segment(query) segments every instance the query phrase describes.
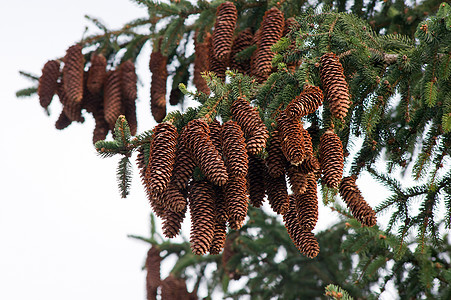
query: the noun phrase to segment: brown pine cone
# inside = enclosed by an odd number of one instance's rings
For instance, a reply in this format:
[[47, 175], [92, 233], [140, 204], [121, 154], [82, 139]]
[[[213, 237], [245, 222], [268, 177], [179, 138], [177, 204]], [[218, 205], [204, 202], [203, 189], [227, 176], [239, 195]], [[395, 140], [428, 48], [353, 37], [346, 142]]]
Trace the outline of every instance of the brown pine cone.
[[229, 58], [230, 53], [232, 44], [232, 39], [234, 31], [236, 26], [237, 16], [237, 10], [235, 6], [232, 2], [227, 1], [218, 6], [216, 13], [216, 21], [214, 26], [213, 37], [213, 44], [214, 54], [215, 58], [222, 62], [226, 62]]
[[107, 62], [105, 57], [101, 54], [93, 53], [91, 56], [91, 65], [88, 71], [87, 76], [87, 88], [92, 94], [97, 94], [101, 92], [106, 79], [106, 74], [107, 74], [106, 70]]
[[256, 77], [259, 82], [262, 82], [267, 79], [271, 72], [272, 67], [271, 62], [274, 54], [271, 50], [271, 46], [277, 42], [282, 36], [284, 25], [284, 17], [282, 12], [275, 7], [273, 7], [266, 12], [260, 26], [261, 30], [258, 43], [258, 47], [251, 63], [251, 73]]
[[167, 278], [162, 281], [161, 286], [161, 300], [185, 300], [198, 299], [194, 294], [188, 293], [185, 280], [181, 278], [175, 278], [171, 273]]
[[268, 200], [271, 208], [278, 214], [285, 214], [289, 207], [289, 199], [287, 189], [285, 176], [281, 176], [276, 178], [271, 177], [268, 173], [265, 176], [265, 185], [267, 190]]
[[211, 140], [216, 149], [219, 153], [222, 153], [222, 139], [221, 134], [222, 130], [222, 126], [216, 119], [209, 123], [210, 137]]
[[170, 238], [176, 237], [180, 232], [183, 220], [184, 220], [186, 213], [187, 210], [186, 207], [184, 209], [178, 212], [171, 211], [166, 209], [165, 213], [162, 226], [163, 234], [165, 237]]
[[56, 60], [49, 60], [44, 66], [42, 70], [42, 74], [39, 80], [38, 91], [37, 91], [39, 98], [40, 104], [43, 108], [47, 108], [50, 104], [52, 100], [53, 96], [57, 91], [58, 87], [58, 80], [60, 73], [60, 62]]
[[79, 44], [77, 44], [72, 46], [67, 49], [66, 54], [64, 58], [64, 65], [62, 73], [65, 93], [66, 93], [69, 103], [80, 103], [83, 97], [83, 85], [84, 65], [85, 61], [82, 52], [82, 46]]
[[106, 81], [104, 87], [104, 111], [105, 119], [109, 125], [110, 129], [113, 130], [117, 119], [122, 112], [121, 88], [120, 75], [118, 71], [114, 70], [107, 73]]
[[64, 129], [69, 126], [72, 122], [66, 115], [64, 111], [65, 110], [63, 110], [60, 115], [55, 124], [56, 129], [60, 130]]
[[93, 133], [93, 141], [94, 145], [97, 141], [104, 140], [105, 140], [108, 134], [109, 130], [109, 126], [104, 117], [103, 109], [93, 114], [95, 121], [95, 127]]
[[321, 58], [321, 64], [320, 73], [321, 81], [323, 85], [325, 93], [325, 97], [328, 102], [329, 108], [333, 116], [342, 120], [346, 117], [349, 108], [351, 103], [348, 86], [344, 75], [344, 71], [338, 57], [333, 53], [326, 53]]
[[264, 174], [267, 173], [266, 166], [263, 160], [257, 157], [253, 156], [249, 156], [249, 167], [247, 179], [250, 202], [254, 207], [260, 207], [263, 203], [266, 189], [265, 184], [265, 179]]
[[282, 35], [285, 36], [293, 29], [298, 28], [299, 24], [295, 19], [294, 17], [289, 17], [291, 18], [285, 19], [283, 33]]
[[215, 218], [214, 207], [214, 192], [210, 184], [206, 181], [195, 181], [190, 184], [189, 200], [189, 204], [191, 219], [191, 229], [190, 240], [192, 252], [197, 255], [202, 255], [207, 253], [210, 249], [210, 248], [214, 233]]
[[246, 29], [240, 32], [234, 40], [231, 50], [230, 57], [231, 58], [230, 63], [230, 69], [235, 70], [241, 73], [250, 75], [250, 59], [243, 60], [239, 60], [234, 56], [240, 52], [252, 45], [253, 36], [252, 32], [250, 28], [246, 28]]
[[302, 229], [299, 222], [297, 213], [296, 208], [295, 201], [290, 201], [289, 209], [283, 217], [284, 222], [288, 233], [289, 233], [290, 237], [295, 245], [302, 254], [310, 258], [313, 258], [317, 256], [319, 252], [319, 246], [317, 241], [314, 236], [310, 231], [306, 231]]
[[266, 141], [269, 136], [269, 133], [265, 125], [261, 119], [257, 110], [251, 106], [249, 102], [243, 97], [238, 97], [232, 104], [230, 110], [233, 118], [238, 124], [244, 132], [245, 136], [248, 140], [246, 145], [248, 153], [254, 155], [259, 153], [266, 145]]
[[156, 246], [152, 246], [148, 251], [145, 265], [147, 270], [146, 283], [147, 296], [147, 300], [155, 300], [157, 295], [157, 290], [161, 283], [160, 272], [161, 261], [160, 252], [159, 248]]
[[341, 182], [339, 191], [341, 196], [346, 203], [348, 208], [351, 210], [352, 214], [362, 225], [371, 227], [375, 225], [377, 220], [376, 217], [375, 212], [368, 204], [364, 199], [361, 193], [356, 184], [356, 175], [348, 177], [344, 177]]
[[135, 72], [135, 66], [131, 60], [127, 60], [120, 65], [119, 69], [121, 77], [121, 88], [124, 113], [130, 127], [131, 134], [136, 136], [137, 128], [136, 105], [137, 91], [137, 76]]
[[175, 158], [177, 139], [177, 128], [172, 124], [165, 122], [157, 125], [154, 129], [154, 136], [152, 141], [150, 159], [146, 173], [146, 177], [149, 182], [151, 192], [155, 194], [161, 194], [165, 189], [171, 177], [173, 168], [175, 162]]
[[186, 190], [181, 190], [174, 182], [172, 177], [165, 190], [162, 199], [162, 204], [166, 210], [177, 212], [181, 212], [186, 208], [187, 204], [187, 195]]
[[186, 126], [186, 137], [185, 142], [192, 156], [205, 175], [213, 184], [221, 186], [225, 184], [227, 180], [227, 171], [224, 163], [219, 153], [214, 146], [209, 136], [210, 134], [207, 123], [202, 120], [196, 119], [189, 122]]
[[215, 198], [214, 196], [215, 204], [215, 219], [222, 223], [227, 223], [228, 219], [227, 209], [226, 205], [224, 192], [222, 187], [214, 186], [212, 183], [212, 187], [215, 193]]
[[63, 110], [65, 114], [69, 120], [83, 123], [84, 122], [84, 118], [81, 114], [82, 106], [82, 102], [71, 102], [66, 92], [63, 87], [65, 85], [61, 82], [58, 86], [57, 93], [61, 103], [63, 104]]
[[307, 180], [306, 189], [304, 193], [299, 195], [295, 195], [296, 205], [300, 225], [302, 229], [308, 231], [312, 231], [315, 227], [318, 220], [318, 207], [317, 186], [315, 178], [313, 174], [309, 174], [311, 175], [307, 175]]
[[91, 92], [87, 89], [87, 80], [85, 80], [85, 84], [84, 89], [82, 103], [82, 108], [91, 113], [94, 115], [100, 114], [104, 115], [103, 97], [102, 93], [99, 93], [95, 94]]
[[291, 164], [298, 165], [305, 159], [305, 154], [304, 136], [302, 131], [303, 125], [301, 121], [292, 119], [288, 117], [284, 111], [282, 111], [277, 119], [277, 129], [279, 130], [281, 138], [281, 147], [284, 154], [286, 158]]
[[323, 176], [323, 180], [326, 185], [331, 188], [337, 188], [342, 178], [344, 165], [343, 148], [340, 138], [331, 130], [327, 130], [321, 137], [320, 141], [319, 150], [319, 159], [322, 172]]
[[316, 174], [318, 173], [320, 169], [320, 165], [318, 160], [316, 157], [312, 156], [307, 156], [304, 160], [298, 167], [301, 173], [303, 174], [307, 174], [312, 173]]
[[203, 42], [198, 42], [198, 32], [196, 32], [194, 39], [195, 52], [194, 67], [193, 78], [193, 82], [197, 90], [204, 93], [208, 95], [210, 94], [210, 90], [207, 85], [206, 81], [202, 77], [202, 73], [210, 70], [209, 51], [211, 43], [211, 33], [205, 33]]
[[223, 124], [221, 134], [222, 145], [224, 160], [227, 167], [227, 171], [230, 176], [241, 177], [245, 177], [248, 172], [248, 156], [246, 150], [246, 143], [243, 132], [240, 126], [234, 121], [230, 120]]
[[195, 168], [196, 164], [186, 144], [186, 131], [184, 127], [180, 136], [173, 171], [173, 176], [171, 180], [177, 185], [179, 189], [185, 189], [190, 179]]
[[209, 70], [210, 72], [214, 72], [218, 78], [219, 78], [223, 81], [225, 81], [225, 77], [226, 77], [225, 73], [227, 69], [227, 63], [219, 60], [215, 57], [214, 52], [212, 39], [210, 39], [208, 47], [209, 49], [209, 57], [208, 55], [209, 63]]
[[309, 85], [302, 91], [300, 95], [299, 95], [289, 103], [285, 111], [290, 118], [295, 119], [299, 119], [302, 117], [314, 112], [322, 105], [323, 99], [323, 94], [321, 90], [317, 87]]
[[300, 167], [289, 164], [286, 168], [286, 171], [290, 185], [292, 192], [296, 195], [303, 194], [305, 191], [307, 187], [307, 175], [301, 171]]
[[272, 133], [272, 138], [268, 150], [268, 155], [266, 161], [267, 166], [269, 175], [275, 178], [281, 176], [285, 174], [285, 166], [287, 165], [287, 161], [282, 151], [280, 135], [276, 128]]
[[214, 234], [210, 248], [210, 254], [215, 255], [220, 253], [224, 247], [227, 233], [227, 227], [225, 222], [222, 222], [215, 218]]
[[229, 220], [229, 226], [233, 229], [237, 230], [241, 228], [245, 219], [247, 214], [248, 206], [247, 183], [245, 177], [240, 177], [230, 176], [227, 182], [224, 190], [225, 194], [225, 200], [227, 213]]
[[154, 52], [152, 52], [149, 64], [149, 67], [152, 74], [151, 83], [151, 108], [152, 114], [156, 122], [161, 122], [166, 115], [166, 83], [168, 75], [166, 64], [167, 64], [167, 57], [163, 55], [160, 51], [154, 48]]

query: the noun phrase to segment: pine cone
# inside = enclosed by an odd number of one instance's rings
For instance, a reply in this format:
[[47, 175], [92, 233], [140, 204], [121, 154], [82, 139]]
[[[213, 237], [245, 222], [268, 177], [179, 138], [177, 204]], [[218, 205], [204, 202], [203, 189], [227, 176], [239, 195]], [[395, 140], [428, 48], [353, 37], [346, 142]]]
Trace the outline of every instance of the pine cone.
[[284, 214], [283, 218], [288, 234], [289, 232], [290, 237], [295, 245], [302, 254], [310, 258], [313, 258], [317, 256], [319, 252], [319, 246], [317, 241], [314, 236], [310, 231], [306, 231], [302, 229], [299, 222], [297, 213], [296, 208], [295, 201], [290, 201], [289, 210]]
[[186, 127], [186, 144], [192, 156], [207, 178], [216, 185], [223, 186], [227, 180], [227, 171], [223, 161], [220, 155], [214, 146], [209, 136], [210, 133], [208, 128], [208, 124], [202, 120], [196, 119], [189, 122]]
[[146, 177], [149, 182], [151, 192], [155, 194], [163, 193], [171, 177], [173, 168], [175, 162], [175, 158], [177, 139], [177, 130], [175, 126], [166, 122], [157, 125], [154, 129], [154, 136], [152, 142], [150, 158], [146, 173]]
[[221, 223], [227, 223], [227, 222], [229, 218], [228, 217], [225, 199], [223, 188], [224, 187], [220, 187], [212, 185], [212, 187], [215, 193], [215, 219], [219, 221]]
[[247, 179], [250, 202], [254, 207], [260, 207], [263, 203], [265, 195], [265, 191], [266, 191], [264, 174], [267, 172], [265, 164], [263, 160], [257, 157], [253, 156], [249, 156], [249, 164], [248, 169], [249, 167]]
[[131, 60], [127, 60], [121, 64], [119, 68], [121, 77], [121, 86], [122, 98], [123, 102], [124, 114], [128, 122], [130, 129], [132, 135], [136, 135], [137, 129], [136, 104], [135, 102], [137, 97], [137, 76], [135, 72], [135, 66]]
[[220, 253], [224, 247], [227, 233], [227, 227], [225, 222], [222, 222], [215, 218], [214, 234], [210, 248], [210, 254], [215, 255]]
[[287, 116], [285, 112], [281, 112], [277, 120], [277, 127], [281, 135], [281, 147], [284, 154], [286, 158], [291, 164], [298, 165], [305, 159], [305, 154], [304, 136], [302, 130], [303, 126], [301, 121], [292, 119]]
[[278, 214], [285, 214], [289, 207], [289, 199], [286, 185], [286, 181], [285, 176], [281, 176], [276, 178], [271, 177], [269, 174], [265, 174], [265, 180], [266, 178], [265, 185], [267, 190], [268, 200], [271, 208]]
[[196, 181], [191, 184], [189, 196], [189, 205], [191, 217], [191, 233], [190, 238], [191, 248], [194, 254], [199, 255], [205, 254], [210, 250], [211, 242], [213, 238], [215, 220], [214, 215], [214, 192], [210, 184], [206, 181]]
[[109, 126], [104, 117], [103, 109], [99, 111], [98, 112], [98, 113], [93, 114], [94, 116], [95, 122], [95, 126], [93, 134], [93, 141], [94, 145], [97, 141], [104, 140], [105, 140], [108, 134], [109, 130]]
[[62, 73], [65, 93], [66, 93], [69, 103], [80, 103], [83, 97], [83, 89], [84, 57], [82, 53], [82, 46], [78, 44], [68, 48], [65, 55], [64, 60], [64, 65]]
[[285, 19], [283, 33], [282, 35], [285, 36], [293, 29], [297, 29], [299, 27], [299, 23], [296, 21], [294, 17], [289, 17], [291, 18]]
[[197, 90], [204, 93], [209, 96], [210, 90], [207, 85], [205, 79], [203, 79], [201, 75], [202, 73], [210, 70], [209, 51], [211, 43], [211, 33], [205, 33], [204, 40], [203, 42], [198, 42], [198, 32], [196, 32], [194, 38], [195, 54], [194, 65], [193, 82]]
[[299, 166], [295, 166], [291, 164], [287, 166], [286, 170], [290, 185], [292, 192], [296, 195], [303, 194], [305, 191], [307, 187], [307, 176], [301, 170]]
[[241, 31], [235, 39], [232, 46], [230, 55], [231, 59], [230, 64], [230, 69], [235, 70], [241, 73], [250, 75], [250, 59], [242, 60], [238, 60], [235, 55], [244, 50], [252, 45], [253, 36], [252, 32], [250, 28], [246, 28], [245, 30]]
[[258, 47], [251, 63], [252, 73], [260, 83], [267, 79], [271, 72], [272, 67], [271, 62], [274, 54], [271, 50], [271, 46], [277, 42], [282, 36], [284, 25], [284, 17], [282, 12], [276, 8], [274, 6], [266, 12], [260, 26], [261, 30], [260, 34], [260, 38], [258, 42]]
[[59, 83], [58, 86], [57, 92], [61, 103], [63, 104], [63, 110], [65, 114], [69, 120], [83, 123], [84, 119], [82, 115], [81, 116], [82, 103], [80, 102], [71, 102], [66, 92], [63, 87], [64, 83]]
[[227, 69], [227, 63], [219, 60], [215, 57], [214, 52], [212, 39], [210, 39], [208, 47], [209, 49], [209, 54], [208, 58], [209, 60], [209, 70], [210, 72], [214, 72], [218, 78], [219, 78], [223, 81], [225, 81], [225, 77], [226, 77], [225, 73]]
[[295, 119], [299, 119], [302, 117], [314, 112], [322, 105], [323, 99], [323, 95], [321, 90], [317, 87], [309, 85], [301, 93], [301, 94], [291, 101], [288, 105], [285, 111], [290, 118]]
[[233, 229], [237, 230], [241, 228], [245, 219], [247, 214], [248, 206], [247, 183], [245, 177], [240, 177], [230, 176], [227, 182], [224, 190], [225, 194], [225, 199], [227, 214], [229, 218], [229, 226]]
[[333, 116], [342, 120], [346, 117], [349, 108], [351, 103], [350, 96], [347, 83], [345, 79], [343, 68], [337, 56], [333, 53], [326, 53], [321, 58], [320, 76], [325, 92], [325, 96], [331, 112]]
[[58, 119], [55, 124], [56, 129], [60, 130], [64, 129], [69, 126], [72, 122], [66, 115], [64, 111], [62, 111]]
[[186, 208], [187, 204], [187, 194], [185, 190], [181, 190], [174, 182], [172, 177], [165, 190], [162, 199], [162, 204], [165, 208], [167, 210], [175, 212], [182, 212]]
[[352, 214], [362, 225], [371, 227], [376, 225], [376, 217], [375, 212], [368, 204], [364, 199], [361, 193], [356, 184], [356, 176], [344, 177], [341, 182], [339, 191], [341, 196], [346, 203], [348, 208], [351, 210]]
[[243, 131], [245, 136], [248, 140], [246, 145], [248, 153], [254, 155], [259, 153], [266, 145], [266, 141], [269, 136], [269, 133], [265, 125], [261, 119], [257, 110], [251, 106], [249, 102], [243, 97], [238, 97], [232, 104], [230, 109], [232, 114], [232, 118], [236, 121]]
[[42, 70], [42, 74], [39, 80], [38, 91], [37, 91], [39, 98], [40, 104], [43, 108], [47, 108], [50, 104], [52, 100], [53, 96], [57, 91], [58, 87], [58, 80], [60, 73], [60, 62], [55, 60], [49, 60], [44, 66]]
[[276, 128], [272, 133], [272, 138], [268, 150], [268, 155], [266, 161], [267, 166], [269, 175], [275, 178], [281, 176], [285, 174], [285, 166], [287, 165], [287, 161], [282, 151], [280, 135]]
[[296, 205], [300, 225], [302, 229], [308, 231], [312, 231], [316, 225], [318, 218], [318, 207], [317, 186], [315, 178], [313, 174], [307, 176], [307, 180], [306, 189], [304, 193], [299, 195], [295, 195]]
[[232, 39], [234, 31], [236, 26], [237, 16], [237, 10], [235, 6], [232, 2], [227, 1], [218, 6], [216, 14], [216, 21], [214, 26], [213, 37], [213, 43], [214, 55], [219, 61], [226, 62], [229, 58], [230, 53], [232, 44]]
[[245, 141], [244, 134], [239, 125], [234, 121], [230, 120], [223, 124], [221, 134], [222, 145], [224, 160], [227, 167], [227, 171], [229, 175], [237, 177], [245, 177], [248, 172], [248, 156], [246, 150], [246, 145]]
[[149, 64], [149, 67], [152, 74], [151, 83], [151, 108], [152, 114], [156, 122], [161, 122], [166, 115], [166, 83], [168, 75], [166, 66], [167, 62], [167, 57], [162, 54], [159, 50], [154, 49], [154, 52], [152, 52]]
[[312, 173], [316, 174], [318, 173], [320, 169], [320, 165], [318, 160], [316, 157], [312, 156], [307, 156], [304, 160], [298, 167], [301, 173], [303, 174], [307, 174]]
[[165, 237], [170, 238], [176, 237], [180, 232], [183, 220], [184, 220], [187, 209], [186, 210], [186, 206], [184, 209], [178, 212], [171, 211], [166, 209], [165, 213], [162, 226], [163, 234]]
[[323, 176], [323, 180], [326, 185], [331, 188], [337, 188], [342, 177], [343, 173], [344, 160], [343, 153], [343, 149], [342, 144], [340, 139], [332, 130], [328, 130], [321, 136], [319, 148], [319, 159]]
[[104, 87], [104, 109], [105, 119], [109, 125], [110, 129], [113, 130], [117, 119], [122, 112], [121, 88], [120, 75], [118, 71], [114, 70], [107, 73], [106, 81]]
[[105, 57], [101, 54], [92, 53], [91, 58], [91, 65], [88, 72], [87, 77], [87, 88], [90, 92], [94, 94], [98, 94], [101, 92], [106, 79], [106, 74], [107, 74], [106, 70], [107, 62]]
[[147, 270], [146, 283], [147, 296], [147, 300], [155, 300], [157, 295], [157, 290], [161, 283], [160, 272], [161, 259], [160, 255], [160, 251], [158, 247], [152, 246], [148, 251], [145, 265]]
[[198, 299], [195, 295], [188, 293], [185, 280], [181, 278], [175, 278], [171, 273], [166, 279], [162, 281], [161, 288], [161, 300], [185, 300]]
[[179, 189], [186, 189], [188, 182], [191, 177], [193, 172], [196, 165], [194, 160], [186, 144], [186, 131], [187, 130], [183, 129], [179, 139], [179, 143], [178, 148], [176, 154], [175, 162], [173, 170], [173, 178], [170, 180], [173, 181], [175, 185], [177, 185]]
[[211, 140], [216, 149], [219, 153], [222, 153], [222, 139], [221, 134], [222, 130], [222, 126], [216, 119], [209, 123], [210, 137]]

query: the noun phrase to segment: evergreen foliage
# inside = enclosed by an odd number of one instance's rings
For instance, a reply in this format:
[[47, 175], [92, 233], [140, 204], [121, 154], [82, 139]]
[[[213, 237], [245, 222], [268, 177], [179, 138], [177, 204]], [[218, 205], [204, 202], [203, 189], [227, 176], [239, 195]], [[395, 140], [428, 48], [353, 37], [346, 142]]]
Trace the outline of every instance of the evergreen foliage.
[[[178, 165], [191, 178], [191, 183], [203, 181], [216, 211], [220, 210], [221, 201], [238, 203], [247, 208], [247, 197], [230, 196], [221, 186], [238, 179], [224, 173], [217, 187], [204, 179], [217, 177], [214, 167], [233, 150], [215, 144], [213, 121], [237, 121], [246, 139], [246, 146], [253, 159], [271, 161], [275, 129], [279, 132], [282, 157], [279, 163], [295, 166], [301, 174], [318, 180], [324, 203], [347, 219], [315, 235], [322, 252], [313, 260], [300, 255], [286, 231], [302, 234], [306, 231], [269, 214], [262, 210], [249, 207], [247, 223], [233, 223], [229, 216], [229, 230], [223, 255], [195, 256], [188, 242], [176, 243], [165, 240], [159, 234], [152, 219], [151, 238], [136, 237], [160, 248], [163, 261], [174, 253], [178, 258], [171, 272], [176, 277], [195, 281], [194, 295], [201, 284], [208, 292], [208, 299], [220, 286], [224, 294], [234, 299], [247, 295], [254, 299], [301, 299], [328, 296], [334, 299], [375, 298], [384, 292], [388, 283], [394, 285], [400, 298], [451, 298], [450, 247], [448, 234], [443, 233], [451, 228], [451, 5], [434, 0], [427, 0], [415, 5], [396, 0], [380, 1], [242, 1], [227, 2], [227, 7], [236, 7], [237, 17], [226, 16], [226, 28], [215, 24], [224, 1], [169, 1], [133, 0], [148, 11], [148, 17], [131, 21], [118, 30], [111, 30], [95, 18], [87, 17], [101, 32], [82, 39], [76, 46], [83, 49], [83, 56], [63, 59], [68, 75], [57, 77], [57, 94], [63, 106], [62, 116], [83, 123], [82, 113], [92, 113], [99, 127], [112, 134], [112, 140], [98, 140], [94, 146], [101, 157], [122, 156], [116, 172], [121, 197], [127, 197], [131, 182], [131, 155], [139, 151], [138, 164], [150, 203], [155, 213], [163, 219], [180, 222], [184, 219], [168, 208], [171, 197], [166, 186], [173, 186], [172, 165], [165, 166], [163, 190], [157, 193], [150, 188], [146, 170], [151, 167], [159, 175], [152, 148], [158, 132], [150, 129], [133, 137], [127, 121], [136, 120], [134, 99], [126, 99], [120, 83], [120, 63], [136, 60], [147, 42], [167, 63], [159, 66], [163, 74], [156, 74], [152, 94], [165, 95], [166, 71], [172, 80], [172, 90], [167, 98], [172, 106], [189, 98], [198, 103], [184, 111], [165, 112], [166, 103], [161, 103], [158, 113], [164, 125], [174, 129], [171, 155], [185, 151], [194, 162]], [[391, 213], [387, 227], [381, 228], [372, 221], [363, 225], [350, 212], [338, 204], [338, 184], [343, 176], [357, 176], [367, 171], [393, 194], [378, 204], [376, 213]], [[95, 54], [103, 54], [107, 64], [104, 71], [114, 84], [92, 93], [81, 78], [81, 65], [88, 69]], [[191, 43], [208, 43], [208, 35], [213, 32], [215, 50], [204, 57], [202, 77], [210, 91], [188, 90], [192, 67], [200, 57], [191, 53]], [[230, 57], [230, 28], [235, 28], [234, 35], [246, 30], [254, 35], [252, 43]], [[287, 108], [294, 99], [299, 99], [313, 87], [324, 94], [324, 102], [305, 98], [294, 117], [287, 116]], [[288, 208], [287, 191], [283, 183], [274, 194], [281, 197], [276, 202]], [[229, 281], [247, 277], [246, 285], [236, 291], [229, 291]], [[251, 71], [225, 70], [231, 61], [250, 65]], [[199, 215], [208, 215], [219, 228], [219, 212], [212, 216], [201, 206], [196, 206]], [[31, 96], [38, 91], [38, 86], [17, 91], [17, 97]], [[237, 101], [249, 105], [245, 114], [233, 111]], [[307, 162], [314, 163], [319, 156], [322, 170], [306, 167]], [[363, 198], [354, 196], [353, 207], [363, 207]], [[412, 178], [414, 184], [407, 186], [401, 183], [401, 176]], [[280, 177], [268, 177], [271, 182], [285, 182], [285, 174]], [[227, 33], [227, 38], [214, 35], [216, 27]], [[39, 77], [21, 71], [24, 76], [37, 83]], [[171, 189], [186, 199], [187, 189]], [[281, 36], [280, 19], [281, 14], [285, 19], [285, 27]], [[206, 272], [213, 263], [218, 272]], [[207, 242], [201, 252], [208, 252]], [[286, 216], [285, 209], [276, 212]], [[115, 104], [108, 103], [114, 95]], [[207, 154], [198, 149], [210, 149]]]

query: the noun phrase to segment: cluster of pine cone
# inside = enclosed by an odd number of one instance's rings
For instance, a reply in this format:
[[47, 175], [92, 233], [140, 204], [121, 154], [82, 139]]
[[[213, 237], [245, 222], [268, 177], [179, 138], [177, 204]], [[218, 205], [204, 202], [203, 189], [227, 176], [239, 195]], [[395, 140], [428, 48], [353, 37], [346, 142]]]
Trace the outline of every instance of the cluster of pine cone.
[[63, 109], [55, 125], [57, 129], [64, 129], [73, 122], [84, 122], [82, 110], [92, 113], [96, 123], [93, 135], [93, 143], [105, 139], [109, 131], [114, 129], [115, 123], [120, 114], [125, 115], [129, 123], [132, 134], [136, 135], [137, 125], [136, 115], [137, 81], [134, 64], [130, 61], [123, 62], [117, 69], [108, 71], [106, 58], [100, 54], [92, 54], [89, 68], [85, 72], [85, 59], [82, 53], [82, 46], [78, 44], [69, 47], [63, 60], [64, 64], [61, 72], [61, 62], [57, 60], [50, 60], [43, 67], [38, 87], [38, 94], [41, 106], [47, 108], [50, 104], [54, 95], [57, 94], [63, 106]]
[[[325, 93], [318, 87], [306, 85], [301, 94], [291, 101], [276, 119], [277, 125], [270, 137], [267, 129], [255, 108], [243, 97], [236, 98], [231, 105], [231, 120], [221, 124], [216, 120], [193, 119], [180, 132], [168, 121], [155, 126], [148, 153], [141, 147], [138, 159], [138, 164], [149, 201], [156, 215], [163, 219], [163, 232], [166, 237], [174, 237], [179, 233], [182, 222], [189, 207], [192, 222], [190, 240], [193, 253], [200, 255], [208, 253], [217, 254], [224, 248], [227, 228], [240, 229], [246, 219], [248, 203], [260, 208], [266, 196], [273, 211], [282, 215], [287, 231], [300, 252], [312, 259], [319, 253], [319, 246], [312, 232], [318, 220], [317, 180], [321, 177], [322, 183], [331, 188], [340, 188], [340, 193], [353, 214], [363, 225], [373, 226], [376, 220], [374, 211], [368, 206], [351, 177], [342, 179], [344, 159], [342, 143], [331, 127], [323, 133], [316, 152], [310, 135], [318, 135], [318, 128], [313, 125], [306, 130], [300, 118], [316, 111], [326, 98], [330, 107], [339, 107], [337, 118], [343, 118], [349, 106], [349, 95], [341, 65], [338, 60], [322, 59], [326, 57], [337, 57], [332, 53], [327, 53], [322, 57], [321, 76]], [[261, 157], [264, 147], [268, 155], [264, 161]], [[292, 194], [288, 193], [286, 177], [290, 186]], [[333, 93], [337, 91], [343, 91], [338, 97]], [[196, 177], [196, 167], [200, 171]]]
[[[174, 300], [178, 299], [197, 300], [197, 291], [189, 292], [187, 290], [186, 281], [182, 278], [177, 278], [171, 274], [161, 281], [160, 269], [161, 267], [161, 260], [160, 251], [157, 246], [152, 246], [148, 251], [145, 265], [147, 270], [146, 284], [147, 300], [156, 300], [159, 293], [162, 300]], [[160, 292], [158, 293], [159, 288]]]

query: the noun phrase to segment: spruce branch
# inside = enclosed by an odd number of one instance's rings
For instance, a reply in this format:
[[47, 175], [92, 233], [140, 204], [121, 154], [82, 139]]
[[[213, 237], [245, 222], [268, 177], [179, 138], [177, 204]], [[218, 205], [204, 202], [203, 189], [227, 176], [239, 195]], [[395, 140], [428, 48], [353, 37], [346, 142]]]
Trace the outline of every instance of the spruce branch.
[[119, 190], [122, 198], [126, 198], [129, 193], [130, 188], [132, 179], [132, 175], [131, 164], [128, 157], [127, 156], [123, 156], [119, 162], [118, 165], [116, 173], [118, 184]]

